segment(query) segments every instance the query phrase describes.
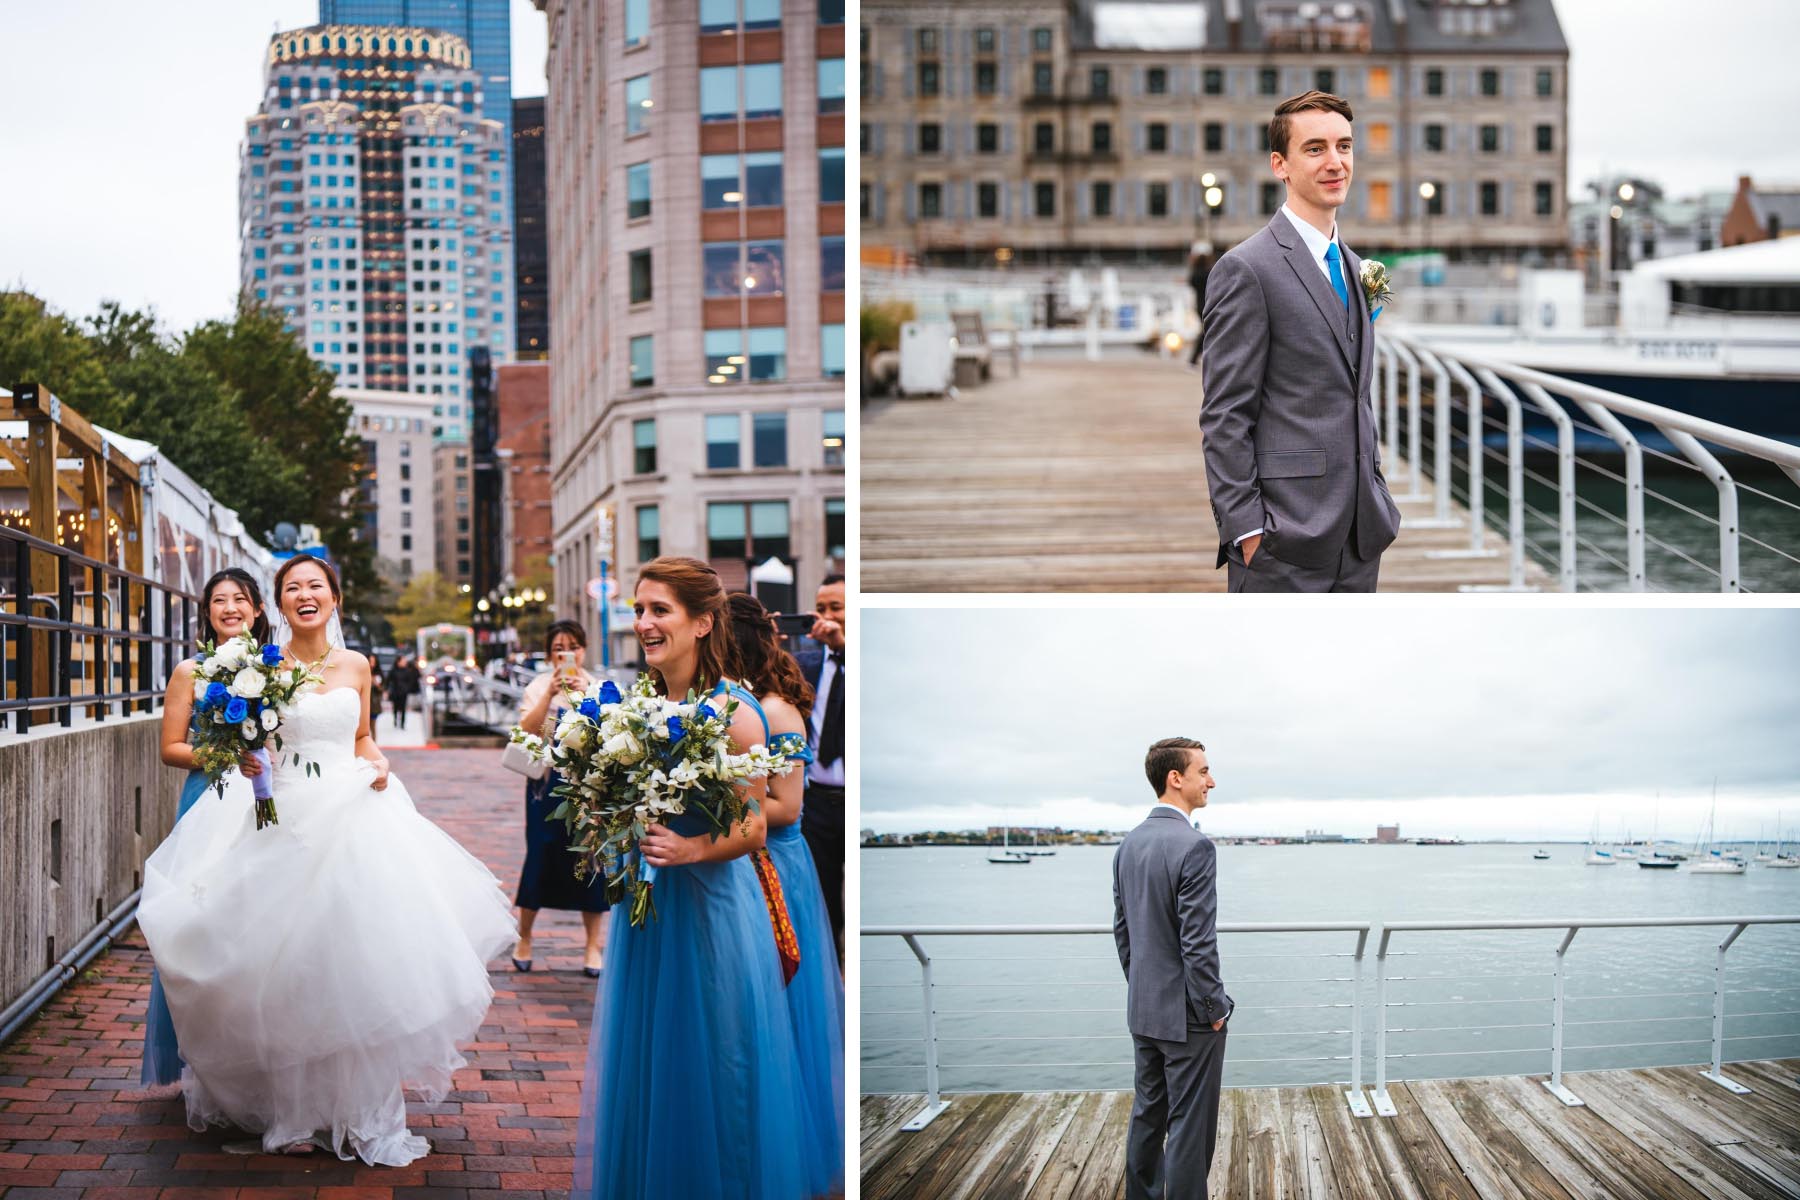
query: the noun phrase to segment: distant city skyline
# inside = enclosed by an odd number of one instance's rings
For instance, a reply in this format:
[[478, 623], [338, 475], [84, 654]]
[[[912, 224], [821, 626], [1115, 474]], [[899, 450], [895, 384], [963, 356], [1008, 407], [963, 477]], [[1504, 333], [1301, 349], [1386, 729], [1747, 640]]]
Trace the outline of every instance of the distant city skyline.
[[1403, 836], [1580, 840], [1598, 819], [1601, 840], [1651, 835], [1690, 843], [1705, 822], [1717, 774], [1719, 840], [1774, 836], [1777, 820], [1800, 832], [1800, 755], [1791, 733], [1800, 715], [1800, 683], [1781, 667], [1800, 652], [1800, 611], [1387, 609], [1207, 613], [1114, 603], [1097, 610], [863, 612], [862, 828], [894, 833], [1010, 824], [1120, 830], [1134, 825], [1155, 801], [1140, 765], [1149, 742], [1179, 733], [1206, 742], [1217, 785], [1201, 826], [1218, 835], [1300, 834], [1311, 827], [1363, 838], [1396, 821]]

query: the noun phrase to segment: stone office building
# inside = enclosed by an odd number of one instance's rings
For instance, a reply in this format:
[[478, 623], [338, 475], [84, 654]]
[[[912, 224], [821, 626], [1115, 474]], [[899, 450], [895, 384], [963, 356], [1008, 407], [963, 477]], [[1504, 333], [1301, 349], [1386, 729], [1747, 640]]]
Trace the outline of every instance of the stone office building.
[[1430, 246], [1461, 260], [1533, 262], [1561, 258], [1567, 244], [1568, 49], [1551, 0], [983, 0], [978, 5], [869, 0], [862, 7], [861, 212], [865, 255], [947, 264], [1168, 261], [1202, 238], [1224, 249], [1255, 233], [1280, 206], [1284, 190], [1268, 167], [1267, 124], [1279, 100], [1316, 87], [1343, 96], [1355, 109], [1356, 181], [1342, 215], [1354, 244], [1365, 253]]

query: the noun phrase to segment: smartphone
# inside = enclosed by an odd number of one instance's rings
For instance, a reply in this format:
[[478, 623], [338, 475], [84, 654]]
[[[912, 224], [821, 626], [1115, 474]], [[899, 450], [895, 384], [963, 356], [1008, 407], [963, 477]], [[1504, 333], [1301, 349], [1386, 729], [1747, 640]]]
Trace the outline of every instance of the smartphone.
[[582, 657], [581, 650], [555, 652], [552, 657], [553, 662], [558, 670], [571, 671], [580, 665]]
[[777, 628], [781, 634], [791, 637], [805, 636], [810, 634], [816, 620], [813, 613], [793, 613], [791, 614], [778, 614], [775, 619]]

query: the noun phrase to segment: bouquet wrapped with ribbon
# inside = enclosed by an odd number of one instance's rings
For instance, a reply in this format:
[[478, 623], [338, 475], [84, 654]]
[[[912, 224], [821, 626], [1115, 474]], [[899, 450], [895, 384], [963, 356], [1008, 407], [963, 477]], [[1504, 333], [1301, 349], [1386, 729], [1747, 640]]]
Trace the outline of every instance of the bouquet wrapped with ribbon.
[[[257, 757], [264, 769], [252, 779], [258, 829], [277, 822], [270, 781], [271, 762], [267, 747], [283, 748], [279, 731], [283, 712], [303, 689], [321, 681], [301, 667], [281, 669], [282, 651], [276, 644], [261, 645], [245, 634], [218, 645], [204, 644], [194, 672], [195, 707], [198, 718], [192, 736], [194, 761], [210, 783], [223, 795], [223, 777], [247, 755]], [[309, 774], [317, 767], [306, 764]]]
[[746, 819], [754, 807], [746, 786], [750, 781], [792, 769], [788, 755], [758, 743], [745, 753], [732, 753], [729, 728], [738, 702], [727, 694], [705, 699], [692, 692], [681, 702], [658, 695], [653, 678], [645, 673], [625, 692], [608, 679], [588, 689], [562, 717], [540, 751], [562, 778], [552, 793], [563, 800], [550, 818], [565, 820], [581, 879], [600, 872], [611, 904], [629, 897], [631, 924], [640, 925], [653, 916], [654, 867], [644, 861], [638, 847], [650, 826], [690, 812], [703, 815], [715, 839]]

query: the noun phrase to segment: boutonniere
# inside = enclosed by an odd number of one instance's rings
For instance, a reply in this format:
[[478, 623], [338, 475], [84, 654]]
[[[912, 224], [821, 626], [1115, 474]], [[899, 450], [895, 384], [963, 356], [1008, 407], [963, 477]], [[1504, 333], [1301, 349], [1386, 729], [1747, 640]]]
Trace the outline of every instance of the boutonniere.
[[1390, 276], [1385, 264], [1378, 260], [1364, 259], [1360, 269], [1360, 280], [1371, 315], [1371, 322], [1378, 318], [1386, 302], [1393, 298]]

